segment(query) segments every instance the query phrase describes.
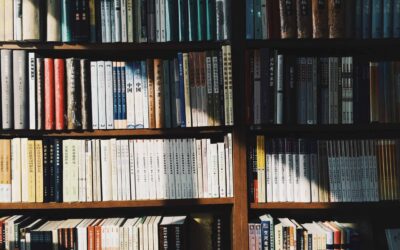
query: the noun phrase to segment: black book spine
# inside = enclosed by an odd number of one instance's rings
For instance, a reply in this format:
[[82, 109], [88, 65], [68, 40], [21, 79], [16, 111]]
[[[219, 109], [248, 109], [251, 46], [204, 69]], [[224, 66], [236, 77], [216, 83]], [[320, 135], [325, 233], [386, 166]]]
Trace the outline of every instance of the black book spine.
[[156, 42], [156, 26], [155, 7], [155, 0], [148, 0], [147, 3], [147, 28], [148, 42]]
[[80, 23], [79, 27], [80, 27], [79, 37], [79, 41], [89, 41], [90, 39], [90, 19], [89, 0], [81, 0], [80, 17]]
[[158, 229], [159, 233], [159, 249], [162, 250], [166, 250], [170, 249], [170, 246], [168, 240], [168, 226], [166, 225], [160, 225]]
[[275, 95], [276, 67], [277, 51], [274, 51], [274, 53], [271, 53], [269, 63], [269, 82], [267, 94], [268, 99], [267, 112], [267, 118], [268, 124], [272, 124], [274, 123], [275, 105]]
[[54, 198], [56, 202], [61, 202], [63, 201], [62, 190], [62, 161], [62, 140], [60, 139], [54, 139], [54, 157], [53, 155], [54, 161], [54, 190], [55, 196]]
[[81, 59], [80, 62], [80, 76], [81, 74], [80, 81], [80, 95], [81, 105], [80, 103], [81, 111], [81, 117], [82, 129], [85, 130], [92, 128], [91, 116], [90, 107], [91, 103], [90, 88], [90, 65], [88, 60], [86, 59]]
[[54, 157], [54, 141], [52, 140], [50, 140], [48, 145], [49, 149], [48, 155], [49, 155], [48, 161], [49, 179], [49, 202], [54, 202], [55, 200], [55, 178]]
[[268, 48], [264, 48], [260, 50], [260, 54], [261, 76], [261, 124], [267, 124], [268, 122], [268, 89], [270, 73], [269, 66], [270, 68], [270, 52]]
[[295, 69], [296, 67], [295, 58], [291, 56], [287, 56], [285, 61], [284, 68], [284, 120], [286, 124], [291, 124], [295, 122], [297, 120], [296, 115], [295, 96], [296, 98], [295, 81], [296, 74]]
[[[92, 42], [104, 42], [102, 38], [102, 32], [104, 32], [102, 29], [102, 19], [104, 19], [104, 17], [102, 15], [101, 7], [102, 3], [104, 6], [104, 0], [99, 0], [95, 1], [95, 26], [96, 34], [95, 41]], [[89, 14], [94, 14], [92, 13], [91, 13]]]
[[147, 0], [140, 0], [141, 2], [141, 10], [140, 8], [141, 16], [141, 37], [140, 41], [143, 42], [147, 42], [148, 38], [147, 27], [148, 27], [147, 18]]

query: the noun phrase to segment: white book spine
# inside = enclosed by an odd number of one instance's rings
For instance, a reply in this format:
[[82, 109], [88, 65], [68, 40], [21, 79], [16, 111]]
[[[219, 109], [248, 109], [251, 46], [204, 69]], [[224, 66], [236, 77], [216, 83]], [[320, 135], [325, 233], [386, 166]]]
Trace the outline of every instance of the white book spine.
[[149, 128], [149, 100], [148, 87], [147, 70], [146, 61], [142, 61], [141, 64], [141, 75], [143, 90], [143, 114], [143, 124], [144, 128]]
[[141, 74], [141, 66], [140, 62], [135, 62], [134, 65], [134, 94], [135, 106], [134, 104], [135, 110], [135, 128], [144, 128], [143, 106], [143, 86]]
[[217, 143], [212, 143], [211, 145], [210, 143], [211, 149], [211, 157], [212, 181], [212, 197], [214, 198], [218, 198], [219, 196], [219, 184], [218, 165], [218, 150]]
[[209, 152], [207, 152], [207, 149], [208, 143], [207, 139], [202, 139], [201, 142], [202, 161], [203, 179], [203, 192], [204, 198], [210, 198], [209, 191], [209, 182], [208, 161], [208, 156]]
[[28, 162], [28, 139], [26, 138], [21, 138], [21, 172], [22, 176], [21, 180], [22, 188], [22, 202], [29, 202], [28, 177], [29, 173]]
[[157, 175], [156, 154], [155, 150], [152, 150], [156, 147], [155, 142], [155, 140], [146, 140], [147, 148], [146, 162], [146, 166], [148, 170], [149, 182], [150, 189], [149, 199], [153, 200], [157, 199], [156, 174]]
[[130, 182], [130, 197], [127, 199], [135, 200], [137, 199], [136, 192], [136, 176], [135, 161], [135, 157], [134, 150], [135, 152], [134, 144], [134, 140], [130, 140], [128, 141], [129, 147], [129, 164]]
[[190, 104], [191, 103], [190, 98], [190, 87], [189, 68], [189, 62], [188, 53], [183, 53], [183, 69], [184, 87], [185, 107], [186, 127], [192, 127], [192, 114]]
[[370, 171], [372, 175], [371, 180], [372, 183], [370, 184], [372, 191], [371, 189], [372, 196], [374, 201], [378, 201], [380, 200], [379, 189], [378, 168], [378, 164], [376, 152], [376, 140], [371, 140], [370, 143], [370, 157], [369, 159], [370, 163], [371, 171]]
[[126, 100], [127, 120], [127, 129], [131, 129], [135, 128], [135, 109], [134, 107], [135, 103], [134, 96], [135, 98], [134, 91], [134, 67], [133, 63], [127, 63], [126, 66]]
[[71, 202], [79, 202], [79, 169], [80, 161], [81, 157], [80, 156], [82, 151], [81, 146], [81, 141], [79, 140], [72, 140], [73, 142], [72, 146], [71, 163], [71, 169], [70, 177], [71, 183], [70, 187], [71, 191]]
[[304, 153], [304, 164], [301, 169], [301, 173], [300, 178], [301, 176], [302, 190], [302, 201], [305, 202], [311, 202], [311, 191], [310, 172], [310, 155], [306, 153], [305, 155]]
[[130, 158], [129, 151], [129, 144], [128, 140], [121, 140], [121, 145], [122, 165], [122, 176], [123, 186], [122, 184], [123, 191], [123, 195], [122, 199], [125, 200], [130, 200], [131, 195], [130, 178], [130, 165], [129, 156]]
[[[114, 108], [113, 101], [113, 93], [114, 95], [113, 88], [113, 70], [112, 61], [106, 61], [105, 64], [105, 97], [106, 103], [105, 101], [106, 106], [104, 107], [106, 111], [106, 129], [113, 129], [114, 127], [114, 113], [113, 106]], [[101, 107], [99, 107], [99, 110], [101, 110]]]
[[169, 194], [170, 190], [169, 175], [169, 167], [167, 163], [166, 156], [165, 140], [161, 138], [158, 142], [158, 150], [157, 148], [158, 160], [159, 168], [161, 169], [160, 178], [160, 185], [158, 186], [164, 187], [160, 189], [162, 190], [160, 193], [160, 199], [168, 199]]
[[112, 199], [112, 191], [111, 187], [112, 183], [112, 178], [111, 159], [110, 140], [101, 140], [100, 142], [101, 168], [101, 193], [102, 201], [111, 201]]
[[176, 184], [175, 177], [175, 165], [173, 150], [173, 140], [171, 139], [166, 139], [165, 141], [164, 139], [165, 148], [164, 146], [166, 158], [166, 162], [168, 169], [168, 180], [167, 178], [168, 186], [169, 190], [167, 199], [176, 199], [176, 193], [175, 182]]
[[199, 198], [199, 194], [198, 189], [199, 186], [198, 181], [198, 171], [196, 153], [196, 140], [194, 139], [189, 139], [190, 159], [189, 159], [191, 162], [191, 175], [190, 177], [192, 185], [192, 193], [191, 197], [195, 198]]
[[[273, 158], [271, 152], [268, 152], [268, 146], [266, 151], [265, 149], [266, 157], [265, 155], [266, 165], [266, 202], [270, 202], [273, 200], [272, 197], [274, 187], [272, 182], [273, 182], [272, 176], [273, 168], [272, 169], [273, 163]], [[268, 140], [266, 145], [270, 145], [269, 144]]]
[[[286, 172], [286, 181], [287, 179], [286, 186], [286, 191], [287, 201], [289, 202], [293, 202], [294, 200], [294, 193], [293, 195], [294, 190], [293, 185], [294, 187], [294, 176], [295, 170], [294, 172], [293, 156], [291, 150], [287, 150], [289, 151], [286, 151], [285, 158], [286, 166], [285, 164]], [[292, 142], [286, 141], [286, 143], [290, 143]]]
[[122, 33], [121, 34], [122, 37], [121, 41], [124, 42], [128, 42], [127, 29], [127, 1], [125, 0], [121, 0], [121, 29]]
[[176, 199], [181, 199], [183, 198], [182, 177], [182, 158], [179, 145], [179, 141], [176, 139], [174, 139], [172, 140], [173, 144], [173, 153], [174, 157], [173, 157], [175, 169], [175, 183]]
[[21, 172], [21, 139], [19, 138], [13, 138], [11, 142], [11, 174], [12, 182], [11, 180], [12, 186], [11, 185], [12, 195], [12, 202], [20, 202], [22, 201], [21, 190], [21, 177], [22, 179]]
[[182, 190], [182, 198], [190, 198], [190, 189], [191, 185], [190, 180], [190, 174], [188, 158], [188, 150], [187, 139], [182, 139], [178, 141], [180, 153], [180, 157], [182, 158], [181, 163], [181, 170]]
[[92, 143], [90, 140], [86, 140], [85, 161], [86, 159], [86, 201], [88, 202], [92, 202], [93, 200], [93, 158], [92, 147]]
[[305, 174], [304, 172], [306, 167], [305, 165], [307, 164], [306, 155], [303, 153], [305, 152], [300, 152], [299, 155], [299, 194], [299, 201], [301, 202], [305, 202], [305, 190], [304, 192], [305, 186]]
[[198, 192], [198, 197], [200, 198], [204, 198], [203, 175], [202, 154], [201, 150], [202, 150], [201, 144], [201, 140], [200, 139], [196, 139], [198, 140], [195, 140], [196, 144], [196, 156], [197, 174]]
[[167, 0], [159, 0], [160, 4], [160, 36], [161, 36], [160, 39], [161, 42], [166, 42], [166, 35], [165, 18], [165, 1]]
[[226, 197], [226, 175], [225, 156], [225, 150], [224, 143], [218, 143], [217, 145], [218, 157], [219, 181], [219, 197]]
[[102, 176], [103, 174], [104, 173], [110, 173], [110, 176], [107, 178], [109, 182], [108, 184], [108, 188], [110, 193], [110, 200], [118, 200], [118, 188], [119, 190], [118, 183], [118, 178], [117, 147], [117, 143], [116, 139], [111, 139], [106, 141], [108, 141], [108, 149], [106, 153], [108, 156], [108, 167], [110, 168], [107, 172], [102, 172]]
[[22, 40], [22, 0], [14, 0], [14, 40], [18, 41]]
[[78, 176], [79, 194], [79, 201], [82, 202], [86, 202], [86, 188], [87, 190], [86, 181], [86, 144], [85, 140], [77, 140], [78, 143], [80, 143], [80, 149], [78, 152], [79, 157], [78, 166]]
[[[310, 157], [310, 166], [311, 190], [311, 202], [319, 202], [319, 193], [318, 178], [319, 172], [317, 159], [317, 155], [315, 152], [311, 152]], [[314, 143], [316, 142], [311, 142]]]
[[106, 106], [110, 105], [109, 94], [110, 93], [106, 94], [106, 90], [105, 63], [104, 61], [98, 61], [97, 64], [97, 72], [98, 94], [98, 113], [99, 125], [99, 129], [107, 129], [107, 111]]
[[101, 170], [102, 166], [101, 155], [101, 141], [100, 139], [96, 139], [96, 144], [95, 142], [96, 148], [96, 169], [97, 173], [96, 177], [95, 182], [94, 181], [96, 187], [97, 201], [102, 201], [102, 189], [101, 184], [102, 186]]
[[272, 170], [274, 170], [270, 173], [272, 173], [272, 183], [273, 187], [272, 194], [272, 202], [278, 202], [279, 200], [279, 179], [278, 172], [279, 166], [278, 155], [276, 151], [273, 151], [273, 154], [271, 155], [272, 161]]
[[115, 42], [121, 42], [121, 0], [113, 0], [114, 2], [114, 22], [115, 22], [114, 26]]
[[164, 199], [165, 195], [166, 186], [165, 185], [165, 179], [164, 179], [166, 171], [166, 166], [163, 161], [161, 153], [162, 148], [162, 140], [158, 139], [157, 138], [154, 142], [153, 166], [154, 166], [156, 174], [156, 199], [161, 200], [159, 199]]
[[29, 65], [29, 70], [28, 74], [29, 80], [29, 129], [34, 130], [36, 129], [36, 64], [35, 53], [31, 51], [28, 55]]
[[[279, 185], [279, 199], [278, 197], [279, 202], [286, 202], [287, 198], [286, 200], [286, 164], [285, 159], [284, 150], [283, 146], [279, 148], [281, 150], [278, 154], [278, 179]], [[284, 146], [284, 143], [282, 143], [283, 144]]]
[[122, 200], [123, 183], [122, 178], [122, 157], [121, 140], [117, 140], [115, 146], [116, 155], [116, 159], [114, 159], [115, 164], [116, 162], [117, 176], [117, 185], [114, 185], [114, 187], [117, 187], [117, 193], [116, 200], [118, 200], [118, 201]]
[[92, 110], [91, 108], [92, 116], [92, 129], [99, 129], [99, 110], [98, 105], [99, 107], [98, 98], [98, 87], [99, 89], [98, 82], [98, 78], [97, 63], [96, 61], [92, 61], [90, 62], [91, 70], [91, 98]]
[[143, 185], [142, 180], [143, 179], [141, 170], [139, 162], [140, 162], [139, 154], [141, 149], [140, 146], [141, 146], [139, 140], [134, 140], [134, 148], [135, 172], [135, 176], [136, 194], [136, 198], [137, 200], [141, 200], [143, 195], [142, 194]]
[[140, 157], [140, 164], [141, 164], [140, 168], [142, 169], [143, 175], [143, 181], [144, 185], [143, 194], [143, 199], [150, 199], [150, 194], [151, 192], [150, 187], [151, 189], [150, 178], [150, 167], [147, 160], [148, 160], [148, 144], [147, 146], [148, 141], [146, 140], [141, 140], [141, 144]]

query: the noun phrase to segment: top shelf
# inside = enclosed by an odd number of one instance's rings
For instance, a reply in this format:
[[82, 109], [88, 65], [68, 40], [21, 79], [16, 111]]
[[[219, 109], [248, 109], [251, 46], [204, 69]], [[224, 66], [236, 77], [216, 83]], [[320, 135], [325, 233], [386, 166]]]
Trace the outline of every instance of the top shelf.
[[253, 49], [266, 47], [270, 48], [281, 49], [338, 49], [342, 50], [351, 49], [366, 49], [370, 48], [379, 49], [386, 49], [389, 47], [397, 49], [400, 44], [400, 39], [392, 38], [387, 39], [280, 39], [258, 40], [246, 40], [247, 48], [253, 48]]
[[177, 42], [155, 43], [73, 43], [51, 42], [22, 42], [17, 41], [13, 42], [0, 42], [0, 49], [15, 49], [38, 50], [49, 50], [72, 51], [79, 51], [86, 50], [99, 51], [103, 50], [112, 51], [135, 51], [150, 50], [165, 51], [172, 50], [181, 51], [204, 50], [208, 50], [220, 48], [223, 45], [230, 43], [227, 41], [213, 41], [191, 42]]

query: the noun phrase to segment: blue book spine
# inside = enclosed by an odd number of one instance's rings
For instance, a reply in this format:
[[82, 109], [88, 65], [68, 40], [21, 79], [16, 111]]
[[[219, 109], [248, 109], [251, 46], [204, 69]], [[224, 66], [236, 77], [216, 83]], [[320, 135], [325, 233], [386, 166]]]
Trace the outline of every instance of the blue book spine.
[[384, 0], [383, 7], [383, 37], [386, 38], [390, 38], [394, 35], [392, 34], [393, 28], [393, 0]]
[[169, 61], [164, 59], [163, 64], [163, 80], [164, 100], [164, 123], [166, 128], [171, 128], [171, 104], [170, 85], [170, 78], [169, 65]]
[[262, 26], [261, 9], [261, 0], [255, 0], [254, 3], [254, 35], [255, 39], [262, 39]]
[[179, 90], [180, 104], [181, 122], [181, 127], [186, 127], [185, 105], [185, 94], [184, 89], [183, 62], [183, 55], [182, 53], [178, 53], [179, 72]]
[[120, 68], [121, 76], [120, 74], [121, 84], [121, 110], [122, 112], [121, 119], [126, 121], [127, 119], [127, 113], [126, 106], [127, 108], [126, 101], [126, 66], [121, 66]]
[[143, 127], [145, 128], [149, 128], [149, 98], [147, 72], [147, 66], [146, 61], [142, 61], [140, 62], [141, 66], [141, 77], [143, 93]]
[[362, 38], [362, 14], [363, 4], [363, 0], [356, 0], [355, 11], [355, 37], [358, 38]]
[[[176, 89], [176, 85], [175, 68], [175, 59], [174, 59], [169, 62], [169, 70], [170, 74], [169, 75], [170, 85], [171, 112], [171, 126], [174, 128], [178, 126], [177, 121], [177, 113], [176, 111], [177, 107], [176, 103], [177, 104], [176, 100], [177, 98], [177, 94], [180, 88]], [[178, 79], [178, 87], [179, 85], [179, 77]]]
[[400, 37], [400, 0], [393, 0], [393, 37], [398, 38]]
[[[125, 79], [126, 85], [126, 95], [130, 95], [130, 96], [134, 95], [134, 86], [133, 82], [134, 76], [134, 67], [132, 62], [130, 62], [126, 64], [125, 68], [126, 76], [126, 81]], [[127, 119], [127, 127], [128, 129], [132, 129], [135, 128], [135, 124], [133, 119], [132, 121], [132, 117], [129, 117], [129, 119]], [[129, 105], [131, 105], [129, 108], [134, 110], [134, 102], [134, 100], [132, 104], [132, 101]], [[126, 106], [128, 107], [128, 104]]]
[[363, 39], [367, 39], [371, 37], [371, 0], [363, 0], [362, 20], [362, 28], [363, 26], [362, 33], [362, 37]]
[[65, 42], [70, 42], [72, 41], [71, 20], [72, 17], [71, 12], [72, 11], [71, 6], [71, 1], [67, 0], [62, 0], [61, 3], [61, 31], [62, 41]]
[[206, 36], [207, 40], [211, 40], [215, 39], [215, 23], [216, 19], [215, 10], [215, 2], [212, 0], [204, 0], [207, 2], [205, 2], [206, 26]]
[[113, 75], [112, 79], [113, 87], [113, 106], [114, 122], [118, 120], [119, 120], [118, 99], [118, 92], [117, 75], [117, 69], [115, 64], [113, 61], [112, 71]]
[[122, 102], [122, 90], [121, 73], [121, 67], [120, 63], [117, 63], [117, 68], [116, 66], [117, 74], [117, 80], [116, 78], [117, 84], [118, 102], [118, 119], [121, 120], [123, 119]]
[[383, 14], [382, 7], [382, 0], [372, 0], [372, 38], [382, 38], [382, 15]]
[[269, 233], [270, 231], [270, 222], [268, 221], [261, 221], [261, 238], [262, 248], [260, 249], [270, 249], [270, 243], [269, 245], [270, 239]]
[[254, 39], [254, 0], [246, 0], [246, 39]]

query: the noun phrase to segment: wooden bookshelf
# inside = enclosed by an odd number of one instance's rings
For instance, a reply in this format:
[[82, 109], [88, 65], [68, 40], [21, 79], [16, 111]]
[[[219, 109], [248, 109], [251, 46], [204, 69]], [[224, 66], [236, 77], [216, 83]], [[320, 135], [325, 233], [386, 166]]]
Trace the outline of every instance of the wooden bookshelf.
[[400, 201], [394, 201], [392, 202], [359, 202], [337, 203], [303, 203], [291, 202], [283, 203], [279, 202], [275, 203], [250, 203], [250, 209], [255, 210], [337, 210], [360, 209], [367, 210], [374, 209], [381, 209], [400, 208]]
[[117, 208], [138, 208], [161, 207], [168, 207], [191, 206], [206, 206], [223, 205], [227, 205], [231, 206], [234, 202], [233, 198], [205, 198], [201, 199], [193, 199], [171, 200], [152, 200], [130, 201], [113, 201], [91, 202], [56, 203], [52, 202], [53, 203], [0, 203], [0, 211], [13, 210], [39, 210], [43, 209], [48, 210], [71, 209], [75, 210], [80, 209]]
[[33, 137], [69, 137], [76, 138], [83, 137], [81, 138], [102, 137], [198, 137], [208, 135], [215, 135], [224, 134], [232, 131], [232, 127], [230, 126], [222, 127], [202, 127], [182, 128], [160, 129], [123, 129], [107, 130], [75, 131], [57, 131], [35, 130], [20, 130], [8, 131], [4, 130], [0, 131], [0, 137], [9, 137], [18, 136], [22, 137], [26, 136]]

